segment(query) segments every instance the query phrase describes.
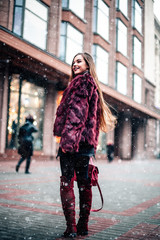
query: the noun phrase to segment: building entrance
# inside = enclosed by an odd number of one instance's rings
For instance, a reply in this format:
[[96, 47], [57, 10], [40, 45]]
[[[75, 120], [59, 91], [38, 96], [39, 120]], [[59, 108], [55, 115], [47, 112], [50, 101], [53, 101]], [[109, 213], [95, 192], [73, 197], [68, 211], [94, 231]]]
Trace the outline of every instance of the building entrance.
[[15, 149], [18, 147], [18, 143], [17, 138], [20, 126], [24, 124], [25, 123], [25, 119], [30, 113], [34, 118], [35, 119], [34, 123], [38, 129], [38, 133], [34, 133], [34, 149], [37, 150], [41, 150], [43, 146], [43, 125], [44, 111], [45, 91], [44, 87], [37, 85], [36, 80], [28, 78], [28, 79], [20, 76], [20, 74], [13, 74], [10, 81], [9, 92], [9, 101], [8, 112], [7, 135], [7, 148]]

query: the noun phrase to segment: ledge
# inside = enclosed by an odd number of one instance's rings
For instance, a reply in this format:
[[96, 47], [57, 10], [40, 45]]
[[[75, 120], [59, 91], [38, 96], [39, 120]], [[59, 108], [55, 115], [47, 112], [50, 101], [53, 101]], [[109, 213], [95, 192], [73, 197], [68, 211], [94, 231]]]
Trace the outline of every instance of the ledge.
[[25, 54], [26, 55], [28, 55], [34, 59], [49, 66], [58, 71], [69, 76], [70, 74], [70, 66], [67, 64], [63, 62], [54, 56], [43, 50], [35, 46], [21, 38], [17, 36], [11, 32], [4, 28], [0, 26], [0, 42], [1, 42]]
[[157, 113], [149, 109], [143, 105], [138, 103], [126, 96], [109, 87], [102, 83], [100, 83], [101, 89], [103, 89], [103, 92], [109, 96], [115, 99], [116, 100], [118, 101], [116, 102], [121, 102], [134, 109], [141, 112], [151, 118], [158, 119], [160, 120], [160, 114]]

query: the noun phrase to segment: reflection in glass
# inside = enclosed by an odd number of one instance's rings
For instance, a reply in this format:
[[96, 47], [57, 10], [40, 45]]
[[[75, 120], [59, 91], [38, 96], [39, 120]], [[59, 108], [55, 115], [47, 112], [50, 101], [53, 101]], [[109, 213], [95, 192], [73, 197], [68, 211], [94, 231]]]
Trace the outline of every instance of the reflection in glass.
[[127, 54], [127, 26], [126, 28], [125, 24], [122, 23], [121, 20], [117, 20], [117, 51], [121, 52], [122, 54], [126, 56]]
[[17, 5], [18, 5], [22, 6], [23, 4], [23, 0], [16, 0], [15, 3]]
[[97, 45], [93, 45], [93, 57], [96, 65], [96, 69], [99, 81], [103, 82], [105, 84], [109, 83], [108, 82], [108, 51], [107, 53], [104, 49]]
[[81, 33], [76, 29], [69, 24], [65, 23], [67, 22], [62, 22], [61, 25], [61, 33], [60, 50], [60, 56], [61, 60], [65, 61], [69, 64], [71, 64], [73, 58], [78, 52], [82, 52], [83, 42], [83, 34]]
[[66, 22], [62, 22], [61, 25], [61, 27], [60, 32], [61, 30], [60, 36], [61, 34], [60, 39], [60, 59], [63, 61], [65, 61], [66, 53], [65, 55], [66, 45], [66, 36], [67, 32], [66, 34], [67, 30], [67, 24]]
[[[12, 148], [17, 148], [17, 139], [18, 131], [19, 127], [25, 123], [25, 118], [30, 114], [34, 117], [35, 121], [34, 120], [34, 125], [38, 128], [38, 132], [34, 134], [34, 149], [36, 150], [40, 150], [42, 149], [43, 139], [43, 125], [44, 107], [44, 103], [45, 93], [44, 88], [36, 85], [26, 80], [23, 80], [21, 84], [19, 79], [19, 75], [17, 74], [13, 74], [12, 77], [10, 84], [10, 98], [8, 114], [8, 126], [7, 147]], [[19, 95], [20, 97], [20, 104], [19, 101]], [[20, 83], [21, 85], [21, 89], [20, 88]]]
[[136, 1], [138, 0], [134, 0], [133, 3], [133, 25], [141, 34], [142, 32], [142, 9], [138, 2]]
[[105, 133], [101, 131], [100, 131], [98, 143], [97, 150], [98, 153], [106, 154], [106, 133]]
[[135, 26], [140, 33], [142, 32], [142, 10], [140, 6], [137, 2], [136, 0], [135, 5]]
[[19, 35], [30, 42], [39, 47], [43, 49], [46, 49], [47, 35], [48, 13], [48, 7], [44, 5], [44, 4], [37, 0], [28, 0], [22, 1], [19, 0], [15, 1], [14, 10], [14, 17], [13, 32]]
[[13, 29], [14, 33], [15, 33], [21, 36], [22, 22], [22, 7], [15, 7], [14, 24]]
[[128, 0], [117, 0], [117, 7], [127, 18], [128, 16]]
[[83, 19], [84, 17], [84, 9], [85, 1], [83, 0], [76, 1], [76, 2], [75, 4], [75, 0], [62, 0], [62, 8], [68, 8], [72, 11], [78, 16]]
[[134, 44], [133, 49], [133, 64], [139, 68], [141, 69], [141, 61], [142, 55], [141, 57], [142, 53], [142, 48], [141, 43], [138, 38], [134, 36], [133, 41], [133, 46]]
[[8, 147], [12, 148], [16, 148], [16, 144], [17, 126], [18, 114], [18, 110], [19, 92], [19, 76], [18, 74], [14, 74], [12, 77], [10, 84], [10, 102], [8, 112], [9, 116], [8, 121], [7, 133], [8, 131], [7, 139]]
[[134, 74], [133, 77], [133, 98], [136, 102], [141, 103], [142, 99], [142, 79], [136, 74]]
[[30, 113], [34, 118], [35, 119], [34, 124], [38, 128], [38, 132], [34, 134], [34, 147], [37, 151], [38, 150], [42, 149], [42, 144], [43, 128], [43, 124], [44, 104], [44, 94], [45, 96], [44, 88], [38, 86], [34, 84], [27, 81], [28, 80], [23, 80], [22, 85], [21, 103], [20, 120], [20, 125], [24, 124], [26, 116], [27, 117]]
[[109, 40], [109, 7], [101, 0], [95, 0], [94, 3], [94, 12], [93, 31], [101, 35], [105, 40]]
[[82, 52], [83, 36], [83, 34], [81, 33], [69, 24], [68, 23], [67, 32], [67, 41], [66, 58], [66, 62], [70, 64], [71, 64], [73, 58], [76, 53], [77, 55], [77, 52]]
[[25, 7], [30, 11], [44, 20], [47, 21], [48, 16], [48, 12], [46, 7], [42, 4], [40, 2], [33, 0], [35, 1], [31, 0], [26, 0], [26, 5]]
[[127, 69], [124, 65], [119, 62], [117, 62], [116, 77], [117, 83], [116, 81], [117, 89], [120, 93], [121, 93], [125, 95], [127, 94]]
[[68, 0], [62, 0], [62, 8], [68, 8]]
[[46, 22], [36, 16], [27, 10], [25, 12], [24, 28], [24, 32], [23, 37], [27, 40], [41, 48], [44, 49], [46, 48], [46, 43], [47, 27]]
[[77, 15], [81, 18], [83, 19], [84, 17], [84, 7], [85, 1], [83, 0], [76, 1], [76, 5], [75, 2], [75, 0], [69, 0], [69, 9], [70, 9]]

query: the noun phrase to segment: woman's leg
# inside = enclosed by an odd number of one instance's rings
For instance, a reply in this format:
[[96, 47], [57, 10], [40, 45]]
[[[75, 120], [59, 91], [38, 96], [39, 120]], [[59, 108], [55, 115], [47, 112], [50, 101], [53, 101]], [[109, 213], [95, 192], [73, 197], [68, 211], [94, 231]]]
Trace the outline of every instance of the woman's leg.
[[80, 235], [88, 235], [88, 224], [91, 207], [92, 201], [92, 197], [91, 180], [92, 179], [88, 178], [88, 173], [89, 157], [87, 156], [80, 156], [76, 161], [75, 167], [77, 179], [78, 187], [79, 188], [80, 210], [79, 216], [80, 216], [77, 226], [77, 234]]
[[29, 170], [30, 165], [31, 161], [31, 157], [28, 157], [26, 161], [26, 166], [25, 173], [28, 174], [30, 173]]
[[79, 156], [75, 158], [74, 165], [75, 170], [77, 178], [77, 182], [81, 181], [81, 179], [88, 179], [88, 171], [89, 159], [91, 159], [87, 156]]
[[62, 154], [64, 155], [60, 156], [60, 164], [62, 176], [68, 178], [66, 179], [71, 180], [73, 178], [74, 174], [74, 159], [73, 155], [72, 155], [68, 153], [65, 153], [67, 154]]
[[70, 154], [62, 154], [64, 155], [60, 157], [60, 163], [62, 175], [61, 178], [60, 191], [62, 206], [66, 221], [67, 227], [66, 231], [64, 232], [63, 237], [72, 237], [70, 238], [76, 237], [77, 230], [76, 226], [75, 215], [75, 197], [73, 188], [74, 186], [74, 182], [73, 178], [74, 174], [74, 161]]
[[17, 173], [19, 169], [21, 164], [25, 159], [24, 157], [21, 157], [17, 165], [16, 166], [16, 171]]

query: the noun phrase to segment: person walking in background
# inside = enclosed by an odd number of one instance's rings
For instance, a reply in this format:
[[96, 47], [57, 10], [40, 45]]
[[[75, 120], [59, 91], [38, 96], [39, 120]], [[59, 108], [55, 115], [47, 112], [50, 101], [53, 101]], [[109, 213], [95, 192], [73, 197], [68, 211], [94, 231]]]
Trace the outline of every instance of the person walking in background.
[[[94, 156], [98, 143], [99, 130], [107, 132], [109, 128], [113, 128], [115, 124], [115, 119], [104, 101], [101, 89], [100, 89], [93, 59], [88, 53], [78, 53], [73, 59], [71, 67], [71, 72], [72, 72], [69, 85], [65, 90], [61, 101], [57, 111], [53, 130], [54, 136], [61, 136], [58, 154], [60, 158], [61, 173], [62, 173], [60, 184], [60, 191], [62, 206], [66, 221], [67, 228], [62, 237], [74, 237], [77, 235], [88, 235], [88, 224], [92, 201], [92, 197], [91, 180], [88, 176], [88, 170], [89, 160], [91, 156]], [[79, 190], [80, 210], [78, 223], [76, 226], [75, 215], [75, 197], [73, 188], [74, 184], [74, 172], [76, 173], [77, 183]]]
[[25, 173], [28, 174], [30, 173], [29, 170], [30, 165], [31, 161], [31, 157], [33, 154], [33, 139], [32, 133], [36, 132], [39, 130], [33, 125], [34, 119], [30, 114], [27, 118], [26, 116], [26, 121], [24, 125], [21, 127], [20, 128], [18, 138], [19, 147], [18, 148], [18, 152], [21, 156], [21, 157], [17, 165], [16, 166], [16, 172], [18, 172], [21, 164], [26, 158], [26, 164]]
[[112, 141], [110, 139], [107, 143], [106, 148], [108, 161], [111, 162], [112, 162], [112, 161], [114, 158], [114, 145]]

